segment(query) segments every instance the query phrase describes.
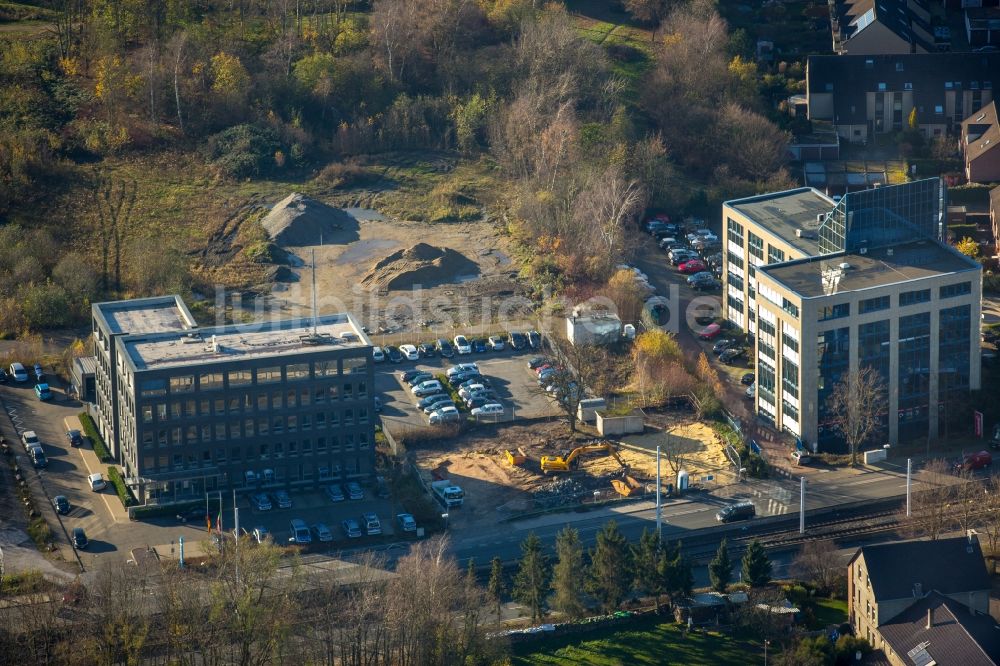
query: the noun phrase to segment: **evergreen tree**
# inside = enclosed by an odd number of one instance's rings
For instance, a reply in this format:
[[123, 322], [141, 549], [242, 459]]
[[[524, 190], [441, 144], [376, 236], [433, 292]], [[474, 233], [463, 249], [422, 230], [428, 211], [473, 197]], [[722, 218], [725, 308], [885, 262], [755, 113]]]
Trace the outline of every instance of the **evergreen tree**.
[[660, 562], [664, 556], [664, 544], [654, 530], [644, 529], [637, 546], [632, 546], [632, 555], [635, 574], [635, 585], [637, 589], [654, 596], [658, 613], [660, 605], [660, 597], [664, 592], [664, 580], [660, 573]]
[[614, 611], [630, 592], [633, 575], [630, 565], [631, 554], [627, 540], [618, 528], [614, 520], [608, 522], [598, 534], [595, 548], [591, 553], [591, 565], [587, 581], [587, 590], [600, 600], [605, 611]]
[[558, 533], [555, 546], [558, 559], [553, 568], [552, 588], [554, 592], [553, 607], [571, 617], [576, 618], [581, 617], [584, 613], [585, 608], [582, 602], [584, 573], [583, 548], [580, 542], [578, 531], [568, 526]]
[[542, 550], [541, 540], [532, 531], [521, 544], [522, 557], [519, 564], [519, 568], [514, 580], [513, 595], [516, 600], [529, 608], [531, 615], [531, 620], [534, 624], [541, 619], [548, 587], [548, 568], [547, 559]]
[[507, 592], [507, 584], [504, 574], [502, 560], [498, 557], [494, 557], [491, 564], [491, 571], [487, 589], [490, 599], [494, 603], [497, 621], [498, 627], [501, 622], [502, 601], [504, 596]]
[[672, 545], [666, 545], [658, 565], [658, 572], [663, 582], [664, 590], [669, 596], [672, 604], [677, 598], [691, 594], [694, 582], [691, 561], [681, 555], [682, 543], [678, 541]]
[[761, 587], [770, 583], [772, 572], [772, 565], [763, 547], [758, 540], [754, 539], [748, 546], [742, 558], [742, 573], [743, 581], [752, 587]]
[[727, 544], [727, 540], [723, 538], [720, 544], [714, 559], [709, 563], [709, 575], [712, 589], [720, 593], [725, 593], [728, 585], [731, 581], [732, 573], [732, 562], [729, 556]]

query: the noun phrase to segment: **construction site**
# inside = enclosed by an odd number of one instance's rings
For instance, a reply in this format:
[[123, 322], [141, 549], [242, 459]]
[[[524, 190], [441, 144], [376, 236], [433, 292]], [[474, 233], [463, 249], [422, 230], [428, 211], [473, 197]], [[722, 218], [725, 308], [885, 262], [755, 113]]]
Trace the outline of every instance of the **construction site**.
[[[588, 428], [571, 434], [562, 420], [482, 428], [413, 452], [420, 472], [427, 483], [446, 479], [464, 490], [464, 503], [461, 510], [450, 512], [451, 527], [456, 529], [485, 527], [521, 514], [648, 495], [656, 492], [656, 467], [655, 444], [650, 448], [625, 442], [600, 438]], [[659, 432], [636, 436], [640, 438], [660, 438], [665, 445], [672, 438], [672, 454], [661, 456], [661, 472], [664, 491], [676, 482], [675, 468], [684, 469], [692, 479], [716, 478], [728, 465], [721, 447], [710, 427], [698, 422], [677, 423], [669, 435]]]

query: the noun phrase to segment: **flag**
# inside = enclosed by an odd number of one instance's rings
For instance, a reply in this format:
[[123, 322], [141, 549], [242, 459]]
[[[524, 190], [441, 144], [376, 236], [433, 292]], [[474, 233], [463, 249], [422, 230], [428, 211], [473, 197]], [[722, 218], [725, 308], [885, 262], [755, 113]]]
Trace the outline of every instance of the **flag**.
[[222, 520], [222, 510], [221, 505], [217, 519], [217, 530], [219, 535], [222, 535], [223, 531]]

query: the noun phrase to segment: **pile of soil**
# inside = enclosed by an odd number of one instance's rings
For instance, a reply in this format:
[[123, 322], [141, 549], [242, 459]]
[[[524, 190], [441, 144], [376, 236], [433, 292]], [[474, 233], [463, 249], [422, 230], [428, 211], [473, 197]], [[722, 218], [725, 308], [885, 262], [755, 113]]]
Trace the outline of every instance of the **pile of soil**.
[[261, 223], [273, 241], [280, 246], [306, 246], [330, 243], [340, 244], [352, 242], [359, 238], [357, 221], [344, 211], [298, 193], [293, 193], [275, 205]]
[[408, 290], [417, 285], [429, 287], [473, 277], [479, 274], [479, 265], [451, 248], [440, 248], [424, 243], [418, 243], [412, 247], [394, 252], [375, 264], [372, 269], [362, 280], [362, 284], [368, 288], [382, 290]]

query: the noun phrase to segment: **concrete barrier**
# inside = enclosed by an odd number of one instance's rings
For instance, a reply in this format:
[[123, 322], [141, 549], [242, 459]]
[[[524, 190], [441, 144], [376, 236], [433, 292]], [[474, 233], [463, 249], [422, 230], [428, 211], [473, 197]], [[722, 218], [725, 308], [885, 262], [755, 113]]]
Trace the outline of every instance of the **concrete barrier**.
[[886, 460], [887, 456], [887, 451], [883, 448], [864, 452], [864, 463], [866, 464], [874, 464], [873, 463]]

